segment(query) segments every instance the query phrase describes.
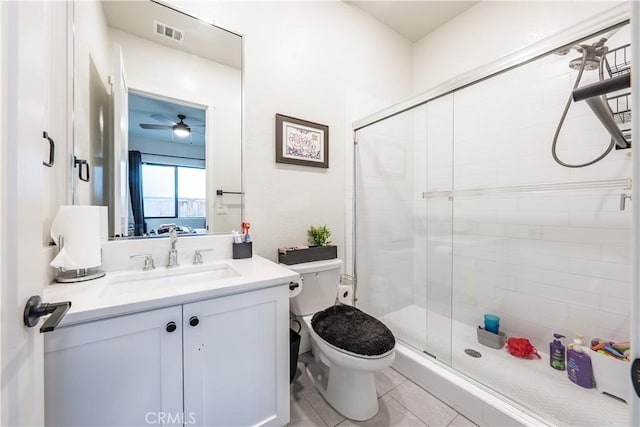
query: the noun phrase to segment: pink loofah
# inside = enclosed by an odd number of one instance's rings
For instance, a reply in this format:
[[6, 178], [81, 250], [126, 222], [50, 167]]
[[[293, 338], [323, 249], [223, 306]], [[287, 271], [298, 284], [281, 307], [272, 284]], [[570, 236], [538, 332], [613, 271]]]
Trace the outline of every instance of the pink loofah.
[[541, 358], [535, 347], [531, 344], [529, 340], [525, 338], [508, 338], [506, 342], [506, 347], [510, 354], [517, 357], [522, 358], [528, 359]]

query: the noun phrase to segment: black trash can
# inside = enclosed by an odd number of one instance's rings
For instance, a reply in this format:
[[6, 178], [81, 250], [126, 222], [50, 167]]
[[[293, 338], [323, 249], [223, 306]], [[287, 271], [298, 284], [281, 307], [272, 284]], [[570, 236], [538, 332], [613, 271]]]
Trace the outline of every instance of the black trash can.
[[300, 345], [301, 338], [300, 334], [290, 328], [290, 383], [292, 383], [296, 372], [297, 366], [298, 356]]

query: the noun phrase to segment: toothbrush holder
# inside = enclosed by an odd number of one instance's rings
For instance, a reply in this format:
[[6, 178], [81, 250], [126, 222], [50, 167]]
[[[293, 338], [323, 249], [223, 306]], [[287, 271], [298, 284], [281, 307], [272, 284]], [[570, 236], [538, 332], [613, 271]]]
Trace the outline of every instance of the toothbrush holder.
[[233, 243], [232, 258], [235, 259], [243, 259], [252, 257], [252, 242], [243, 242], [241, 243]]
[[479, 343], [485, 346], [496, 349], [500, 349], [504, 347], [506, 340], [506, 334], [501, 331], [498, 334], [487, 331], [481, 326], [478, 326], [477, 331], [477, 338]]

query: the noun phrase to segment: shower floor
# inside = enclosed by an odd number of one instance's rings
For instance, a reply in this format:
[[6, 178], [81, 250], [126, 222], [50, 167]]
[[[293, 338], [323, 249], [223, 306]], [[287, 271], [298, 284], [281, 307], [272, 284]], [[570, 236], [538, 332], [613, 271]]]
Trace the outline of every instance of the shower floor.
[[[535, 360], [526, 360], [515, 358], [503, 349], [499, 350], [488, 348], [477, 342], [475, 325], [469, 325], [454, 321], [452, 326], [451, 359], [451, 366], [468, 376], [515, 401], [533, 413], [555, 424], [578, 426], [626, 426], [629, 422], [629, 407], [626, 403], [600, 393], [595, 389], [584, 389], [569, 381], [565, 371], [558, 371], [548, 367], [549, 356], [538, 349], [542, 358]], [[393, 331], [397, 338], [414, 347], [424, 347], [427, 330], [426, 326], [427, 310], [416, 305], [411, 305], [383, 316], [380, 319]], [[440, 337], [430, 337], [430, 345], [427, 350], [435, 354], [449, 354], [449, 318], [430, 311], [429, 321], [446, 327], [429, 328], [444, 336]], [[468, 348], [476, 350], [482, 354], [482, 358], [472, 358], [463, 352]]]

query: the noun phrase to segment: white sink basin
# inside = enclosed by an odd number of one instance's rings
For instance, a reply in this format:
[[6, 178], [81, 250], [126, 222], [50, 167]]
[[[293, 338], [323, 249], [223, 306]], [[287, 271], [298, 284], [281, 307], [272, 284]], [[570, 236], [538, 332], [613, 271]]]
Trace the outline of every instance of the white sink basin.
[[168, 286], [174, 288], [197, 283], [209, 283], [240, 276], [241, 275], [225, 263], [216, 263], [216, 264], [193, 266], [180, 266], [172, 268], [161, 267], [154, 270], [131, 273], [114, 274], [104, 289], [103, 295], [108, 295], [125, 294], [133, 292], [145, 292], [157, 289], [166, 289]]

